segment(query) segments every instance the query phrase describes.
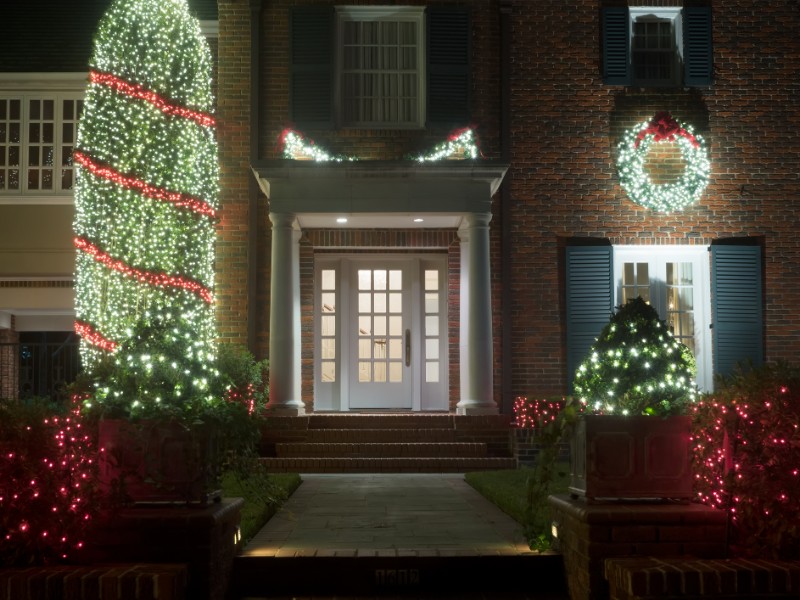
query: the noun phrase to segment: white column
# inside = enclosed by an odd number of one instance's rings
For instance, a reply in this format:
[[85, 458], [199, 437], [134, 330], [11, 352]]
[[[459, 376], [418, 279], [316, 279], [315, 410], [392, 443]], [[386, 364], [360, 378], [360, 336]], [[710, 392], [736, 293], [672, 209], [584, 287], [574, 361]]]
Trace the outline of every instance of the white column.
[[463, 415], [486, 414], [498, 414], [498, 409], [493, 397], [493, 351], [491, 294], [489, 225], [491, 213], [471, 213], [465, 216], [465, 223], [459, 231], [461, 241], [460, 358], [460, 400], [457, 406], [457, 414]]
[[290, 416], [303, 415], [305, 411], [301, 396], [301, 362], [299, 268], [299, 241], [301, 232], [294, 227], [295, 215], [290, 213], [269, 213], [272, 226], [271, 278], [270, 286], [269, 401], [266, 408], [274, 414]]

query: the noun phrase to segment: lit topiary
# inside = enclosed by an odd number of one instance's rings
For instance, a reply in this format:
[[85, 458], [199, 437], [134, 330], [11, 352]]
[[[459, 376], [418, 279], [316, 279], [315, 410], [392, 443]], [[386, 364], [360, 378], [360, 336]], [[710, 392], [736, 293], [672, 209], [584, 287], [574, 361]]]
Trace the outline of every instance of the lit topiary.
[[639, 297], [618, 308], [590, 350], [590, 355], [577, 369], [573, 384], [575, 395], [591, 410], [605, 414], [642, 415], [667, 415], [684, 413], [695, 398], [696, 363], [690, 349], [676, 340], [654, 308]]
[[214, 245], [218, 198], [218, 171], [211, 86], [211, 54], [196, 19], [191, 16], [185, 0], [116, 0], [103, 18], [96, 34], [85, 104], [74, 157], [80, 168], [76, 189], [75, 244], [78, 251], [76, 266], [76, 330], [81, 336], [81, 355], [84, 367], [90, 370], [100, 363], [104, 355], [117, 349], [141, 319], [174, 317], [188, 323], [195, 340], [214, 350]]

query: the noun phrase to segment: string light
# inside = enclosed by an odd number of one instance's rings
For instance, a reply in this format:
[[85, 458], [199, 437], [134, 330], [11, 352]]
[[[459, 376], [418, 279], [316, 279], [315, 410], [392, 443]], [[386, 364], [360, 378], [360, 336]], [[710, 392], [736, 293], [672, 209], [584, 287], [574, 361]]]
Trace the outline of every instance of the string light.
[[[695, 134], [692, 127], [674, 119], [669, 113], [661, 112], [652, 119], [642, 123], [627, 131], [618, 147], [619, 153], [617, 164], [621, 184], [632, 201], [647, 208], [666, 213], [682, 210], [695, 202], [700, 198], [708, 183], [710, 171], [710, 162], [704, 140], [700, 135]], [[649, 149], [655, 143], [677, 143], [686, 164], [684, 171], [678, 181], [672, 183], [654, 184], [645, 170], [645, 163]]]
[[[411, 160], [419, 162], [432, 162], [447, 159], [455, 160], [472, 159], [478, 158], [480, 154], [473, 130], [469, 128], [461, 128], [449, 135], [446, 141], [438, 145], [427, 153], [408, 157]], [[298, 160], [309, 160], [319, 162], [342, 162], [357, 161], [358, 158], [345, 155], [334, 155], [319, 147], [312, 141], [308, 141], [299, 133], [290, 129], [285, 129], [280, 136], [280, 140], [283, 147], [283, 158]]]
[[130, 83], [110, 73], [101, 73], [92, 69], [89, 76], [90, 83], [105, 85], [132, 98], [145, 100], [167, 115], [174, 115], [193, 120], [204, 127], [214, 127], [216, 123], [213, 116], [199, 111], [195, 111], [177, 104], [172, 103], [142, 86]]
[[74, 226], [76, 249], [76, 317], [82, 326], [81, 357], [84, 368], [89, 370], [126, 338], [134, 324], [145, 314], [168, 314], [187, 321], [196, 338], [211, 344], [216, 337], [214, 318], [214, 243], [219, 191], [219, 173], [211, 81], [212, 56], [196, 19], [190, 15], [186, 0], [115, 0], [99, 24], [90, 65], [90, 77], [74, 155], [78, 168]]
[[88, 343], [108, 352], [112, 352], [117, 348], [118, 344], [112, 340], [108, 340], [100, 334], [90, 325], [79, 321], [75, 321], [74, 326], [75, 332], [80, 336]]
[[75, 162], [93, 175], [113, 182], [121, 187], [138, 191], [146, 197], [171, 203], [176, 207], [187, 208], [192, 212], [212, 218], [216, 218], [216, 210], [205, 202], [199, 199], [189, 197], [184, 194], [173, 192], [152, 186], [137, 178], [120, 174], [110, 167], [101, 165], [80, 151], [76, 151], [72, 154]]

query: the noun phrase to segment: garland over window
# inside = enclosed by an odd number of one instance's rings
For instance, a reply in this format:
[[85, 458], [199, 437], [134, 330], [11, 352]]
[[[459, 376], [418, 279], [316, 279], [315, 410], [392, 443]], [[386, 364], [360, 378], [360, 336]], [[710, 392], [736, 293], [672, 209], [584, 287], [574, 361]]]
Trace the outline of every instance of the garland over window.
[[[476, 159], [480, 154], [473, 130], [469, 128], [462, 128], [451, 133], [446, 141], [442, 142], [425, 154], [409, 155], [407, 159], [419, 162], [432, 162], [442, 160], [453, 160]], [[339, 162], [358, 161], [357, 157], [342, 155], [334, 155], [319, 147], [311, 140], [307, 140], [300, 134], [290, 129], [285, 129], [281, 134], [280, 139], [283, 146], [283, 157], [287, 159], [326, 162], [330, 161]]]
[[[668, 112], [658, 112], [651, 121], [645, 122], [626, 132], [623, 140], [619, 145], [619, 156], [617, 162], [620, 183], [632, 201], [647, 208], [666, 213], [682, 210], [698, 200], [707, 186], [710, 172], [710, 163], [706, 146], [702, 137], [694, 133], [692, 127], [677, 121]], [[686, 164], [682, 176], [674, 183], [654, 184], [645, 170], [645, 163], [648, 152], [652, 144], [666, 142], [677, 143]]]

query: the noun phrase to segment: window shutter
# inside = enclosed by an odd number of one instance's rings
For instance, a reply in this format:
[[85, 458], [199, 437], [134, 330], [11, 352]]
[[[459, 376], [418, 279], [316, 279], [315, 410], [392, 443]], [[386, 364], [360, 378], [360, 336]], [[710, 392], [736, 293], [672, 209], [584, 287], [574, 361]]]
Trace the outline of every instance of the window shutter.
[[714, 373], [724, 375], [730, 375], [739, 361], [751, 360], [756, 365], [763, 363], [763, 343], [761, 265], [761, 248], [756, 246], [712, 245], [712, 288]]
[[604, 7], [602, 11], [603, 63], [603, 80], [606, 85], [631, 85], [630, 67], [630, 15], [627, 7]]
[[333, 7], [327, 6], [294, 7], [291, 12], [291, 118], [294, 124], [313, 127], [329, 128], [333, 126]]
[[470, 80], [469, 47], [470, 20], [468, 10], [461, 8], [428, 7], [427, 14], [427, 104], [426, 118], [429, 125], [452, 126], [464, 126], [470, 122]]
[[578, 365], [587, 357], [591, 346], [613, 313], [613, 273], [612, 250], [611, 246], [568, 246], [566, 250], [566, 318], [567, 340], [567, 374], [569, 391], [572, 392], [572, 381]]
[[683, 32], [684, 82], [686, 86], [706, 86], [712, 84], [713, 69], [711, 7], [684, 7], [683, 12]]

